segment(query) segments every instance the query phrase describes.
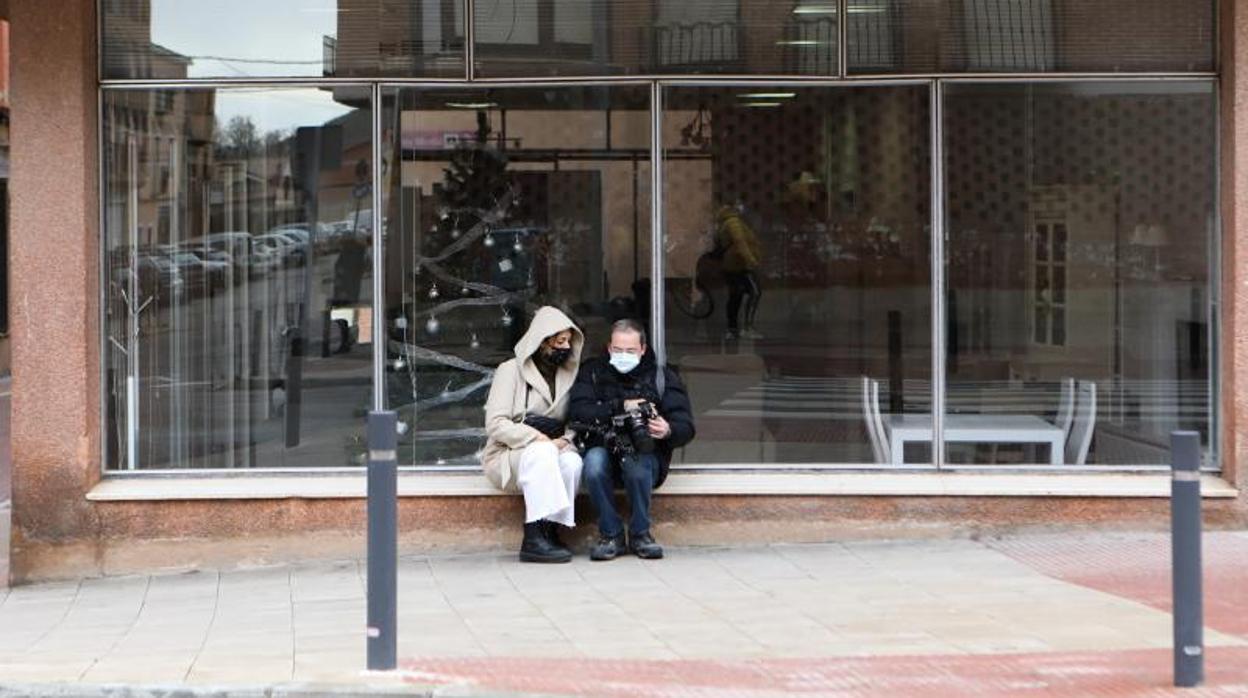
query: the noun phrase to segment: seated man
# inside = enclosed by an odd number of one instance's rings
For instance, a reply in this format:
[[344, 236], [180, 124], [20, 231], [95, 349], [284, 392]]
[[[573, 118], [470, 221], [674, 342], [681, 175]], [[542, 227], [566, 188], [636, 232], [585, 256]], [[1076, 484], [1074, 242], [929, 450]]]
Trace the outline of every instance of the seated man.
[[[645, 329], [633, 319], [614, 322], [606, 355], [584, 361], [570, 392], [569, 419], [586, 449], [582, 478], [598, 513], [600, 539], [591, 549], [591, 560], [610, 560], [627, 550], [644, 559], [662, 558], [663, 552], [650, 533], [650, 504], [652, 491], [665, 480], [673, 450], [692, 441], [695, 432], [689, 398], [677, 375], [666, 367], [659, 368], [653, 353], [647, 351]], [[614, 507], [613, 496], [616, 484], [624, 485], [631, 507], [626, 546], [622, 520]]]

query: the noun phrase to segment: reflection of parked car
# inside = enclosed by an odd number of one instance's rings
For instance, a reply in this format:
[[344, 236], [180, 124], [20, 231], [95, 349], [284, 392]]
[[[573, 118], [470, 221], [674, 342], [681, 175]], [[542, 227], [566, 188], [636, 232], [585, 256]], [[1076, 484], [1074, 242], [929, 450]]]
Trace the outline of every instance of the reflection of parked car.
[[269, 233], [296, 233], [302, 240], [306, 244], [318, 243], [326, 240], [330, 237], [332, 230], [332, 225], [327, 223], [320, 223], [296, 222], [277, 225], [271, 229]]
[[222, 266], [223, 272], [228, 271], [228, 267], [232, 266], [234, 260], [229, 253], [219, 250], [215, 250], [210, 247], [205, 246], [203, 247], [189, 247], [188, 249], [204, 260], [210, 262], [214, 262]]
[[298, 228], [290, 228], [288, 227], [272, 231], [294, 242], [299, 252], [298, 256], [301, 261], [306, 262], [311, 244], [312, 235], [306, 230]]
[[[139, 297], [131, 301], [137, 307], [153, 296], [171, 295], [178, 298], [183, 292], [185, 283], [179, 270], [164, 254], [155, 254], [146, 251], [137, 254], [137, 277]], [[132, 276], [131, 261], [129, 255], [122, 250], [113, 255], [114, 262], [111, 274], [112, 281], [119, 286], [122, 291], [128, 293]]]
[[166, 245], [164, 249], [169, 259], [179, 271], [189, 289], [208, 292], [213, 289], [223, 287], [228, 273], [229, 263], [217, 260], [205, 259], [197, 248], [191, 247], [174, 248]]
[[295, 239], [305, 245], [309, 244], [311, 240], [311, 235], [309, 231], [303, 228], [293, 227], [282, 227], [276, 228], [272, 231]]
[[191, 241], [192, 245], [202, 245], [214, 250], [228, 254], [234, 267], [236, 281], [239, 277], [238, 274], [246, 273], [250, 261], [252, 249], [251, 234], [243, 231], [233, 231], [208, 234], [201, 238]]
[[[360, 242], [367, 242], [371, 237], [373, 225], [372, 208], [366, 208], [348, 214], [343, 220], [329, 224], [330, 237], [335, 245], [346, 239], [351, 238]], [[387, 222], [383, 219], [383, 231]]]
[[303, 248], [303, 242], [294, 236], [289, 236], [282, 232], [272, 232], [257, 236], [253, 240], [254, 245], [265, 249], [281, 258], [295, 264], [302, 263], [306, 258]]
[[266, 244], [260, 243], [252, 246], [252, 251], [249, 259], [250, 271], [253, 276], [265, 274], [280, 268], [282, 263], [282, 251]]

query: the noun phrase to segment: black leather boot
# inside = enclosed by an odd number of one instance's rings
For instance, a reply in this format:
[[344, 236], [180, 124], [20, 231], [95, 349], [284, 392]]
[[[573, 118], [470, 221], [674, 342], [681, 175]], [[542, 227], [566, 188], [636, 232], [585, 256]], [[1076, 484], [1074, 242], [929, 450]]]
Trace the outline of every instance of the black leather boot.
[[547, 520], [540, 521], [544, 527], [544, 531], [547, 539], [555, 548], [566, 551], [571, 554], [570, 548], [562, 541], [559, 532], [561, 525]]
[[571, 561], [572, 555], [566, 548], [555, 547], [546, 536], [542, 520], [524, 524], [524, 536], [519, 555], [520, 560], [524, 562], [551, 563], [562, 563]]

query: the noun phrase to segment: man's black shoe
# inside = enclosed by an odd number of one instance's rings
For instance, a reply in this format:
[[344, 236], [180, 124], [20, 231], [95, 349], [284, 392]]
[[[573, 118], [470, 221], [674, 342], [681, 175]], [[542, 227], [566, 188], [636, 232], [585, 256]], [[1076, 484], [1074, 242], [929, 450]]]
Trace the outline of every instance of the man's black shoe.
[[558, 547], [551, 543], [546, 536], [542, 520], [524, 524], [524, 536], [519, 555], [520, 560], [524, 562], [551, 563], [560, 563], [569, 562], [572, 558], [572, 553], [565, 548]]
[[625, 539], [624, 534], [622, 533], [614, 537], [600, 536], [598, 542], [593, 545], [590, 552], [590, 559], [597, 561], [611, 560], [626, 552]]
[[663, 550], [661, 546], [657, 544], [649, 532], [630, 536], [628, 543], [629, 550], [638, 557], [644, 559], [659, 559], [663, 557]]

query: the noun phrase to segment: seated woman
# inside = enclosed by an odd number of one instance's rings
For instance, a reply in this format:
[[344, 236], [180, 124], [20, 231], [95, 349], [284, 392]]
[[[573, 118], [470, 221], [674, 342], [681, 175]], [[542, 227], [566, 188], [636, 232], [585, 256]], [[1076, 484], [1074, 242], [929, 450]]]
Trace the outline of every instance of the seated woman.
[[538, 309], [527, 331], [515, 346], [515, 358], [503, 362], [496, 370], [485, 407], [486, 444], [481, 457], [484, 471], [491, 484], [505, 491], [522, 491], [526, 512], [520, 560], [530, 562], [568, 562], [573, 554], [559, 541], [556, 525], [574, 526], [574, 502], [582, 470], [582, 459], [572, 443], [572, 434], [566, 427], [568, 393], [576, 377], [584, 339], [581, 330], [560, 310], [549, 306]]

